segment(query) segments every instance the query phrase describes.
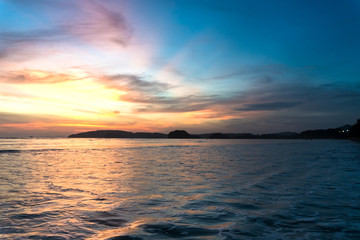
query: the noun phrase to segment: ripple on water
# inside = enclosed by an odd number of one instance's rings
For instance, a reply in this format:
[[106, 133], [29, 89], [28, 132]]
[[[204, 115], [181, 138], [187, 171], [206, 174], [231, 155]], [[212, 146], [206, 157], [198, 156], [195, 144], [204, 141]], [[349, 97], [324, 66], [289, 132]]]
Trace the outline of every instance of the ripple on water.
[[245, 203], [237, 202], [231, 202], [226, 204], [237, 209], [244, 210], [258, 210], [262, 208], [254, 204]]
[[239, 239], [250, 238], [252, 239], [257, 237], [261, 237], [265, 235], [266, 231], [265, 232], [265, 227], [260, 224], [254, 223], [245, 223], [247, 224], [243, 224], [240, 226], [235, 226], [230, 229], [223, 229], [221, 232], [221, 236], [225, 239]]
[[59, 236], [51, 236], [37, 235], [33, 235], [28, 237], [27, 238], [27, 239], [42, 240], [68, 240], [67, 238]]
[[217, 209], [212, 209], [212, 211], [205, 211], [207, 210], [199, 211], [186, 211], [182, 213], [177, 215], [177, 217], [181, 217], [181, 219], [188, 221], [186, 222], [191, 222], [200, 224], [204, 224], [210, 226], [222, 224], [228, 222], [232, 222], [233, 220], [236, 216], [236, 214], [232, 212], [225, 209], [215, 208]]
[[23, 213], [15, 214], [11, 216], [10, 217], [11, 220], [19, 222], [31, 221], [35, 223], [41, 223], [46, 222], [52, 219], [55, 219], [63, 213], [60, 211], [45, 211], [47, 212], [33, 213]]
[[145, 232], [159, 235], [163, 237], [174, 238], [189, 237], [189, 236], [193, 237], [200, 236], [213, 236], [218, 234], [220, 232], [217, 230], [204, 228], [200, 227], [196, 227], [187, 225], [183, 225], [167, 223], [159, 223], [157, 224], [145, 224], [141, 226]]
[[122, 236], [117, 236], [105, 239], [108, 240], [143, 240], [143, 238], [137, 237], [135, 236], [126, 235]]
[[119, 227], [123, 225], [126, 221], [116, 214], [111, 212], [105, 211], [83, 211], [81, 216], [80, 218], [86, 221], [93, 223], [98, 224], [109, 227]]
[[14, 227], [1, 227], [0, 230], [0, 234], [7, 234], [20, 233], [24, 233], [26, 232], [22, 229]]
[[[222, 141], [206, 141], [193, 148], [191, 140], [179, 140], [169, 145], [169, 140], [124, 140], [90, 140], [99, 146], [89, 146], [89, 140], [45, 140], [46, 144], [51, 143], [50, 150], [22, 151], [12, 147], [0, 152], [0, 239], [71, 240], [75, 239], [108, 240], [203, 239], [360, 239], [359, 170], [359, 145], [338, 141], [305, 142], [299, 141], [230, 141], [228, 146]], [[31, 144], [41, 140], [31, 140], [27, 148], [40, 148]], [[69, 145], [84, 142], [84, 148]], [[58, 152], [55, 148], [64, 149]], [[184, 144], [188, 147], [178, 146]]]

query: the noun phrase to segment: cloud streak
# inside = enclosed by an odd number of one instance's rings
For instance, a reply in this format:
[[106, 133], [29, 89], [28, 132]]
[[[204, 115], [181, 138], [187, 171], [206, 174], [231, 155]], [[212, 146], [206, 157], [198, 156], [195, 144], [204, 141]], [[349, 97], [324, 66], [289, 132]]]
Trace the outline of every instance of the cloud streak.
[[121, 13], [113, 11], [101, 4], [95, 1], [81, 1], [80, 6], [83, 10], [84, 14], [80, 18], [78, 25], [69, 25], [69, 31], [75, 35], [77, 35], [91, 42], [95, 40], [95, 41], [112, 43], [123, 47], [129, 44], [132, 33], [132, 31], [124, 16]]
[[[101, 76], [99, 77], [100, 81], [107, 86], [113, 88], [119, 88], [123, 90], [140, 92], [147, 93], [160, 93], [169, 89], [171, 86], [167, 83], [160, 82], [155, 80], [145, 80], [146, 77], [138, 75], [130, 74], [115, 74], [117, 75]], [[149, 78], [151, 79], [151, 77], [147, 77]]]
[[192, 112], [199, 111], [211, 108], [215, 105], [219, 103], [219, 99], [215, 96], [201, 95], [196, 96], [192, 95], [181, 97], [160, 97], [148, 96], [144, 98], [139, 99], [135, 97], [129, 98], [131, 99], [122, 98], [122, 100], [137, 102], [139, 101], [148, 104], [136, 109], [137, 112], [144, 113], [179, 113]]
[[31, 30], [24, 30], [0, 31], [0, 59], [12, 57], [21, 58], [20, 54], [31, 53], [32, 58], [37, 56], [31, 50], [32, 46], [40, 47], [40, 44], [54, 44], [61, 48], [63, 45], [72, 44], [77, 41], [83, 44], [85, 43], [102, 50], [112, 50], [126, 47], [130, 42], [132, 35], [132, 30], [122, 13], [108, 9], [105, 5], [95, 1], [81, 1], [72, 2], [61, 2], [55, 1], [51, 3], [47, 1], [30, 1], [25, 3], [22, 1], [15, 1], [19, 6], [28, 8], [38, 13], [40, 21], [49, 21], [48, 19], [44, 20], [40, 18], [45, 13], [57, 12], [56, 6], [60, 6], [62, 11], [68, 10], [72, 14], [65, 18], [55, 17], [51, 20], [54, 25]]
[[49, 84], [65, 82], [81, 80], [85, 78], [83, 78], [69, 74], [61, 73], [57, 73], [48, 71], [36, 70], [25, 70], [23, 71], [10, 71], [0, 75], [0, 82], [15, 84]]
[[251, 104], [245, 104], [243, 108], [239, 108], [235, 110], [239, 111], [273, 111], [291, 108], [301, 104], [301, 102], [282, 102], [278, 101], [276, 102], [259, 103]]

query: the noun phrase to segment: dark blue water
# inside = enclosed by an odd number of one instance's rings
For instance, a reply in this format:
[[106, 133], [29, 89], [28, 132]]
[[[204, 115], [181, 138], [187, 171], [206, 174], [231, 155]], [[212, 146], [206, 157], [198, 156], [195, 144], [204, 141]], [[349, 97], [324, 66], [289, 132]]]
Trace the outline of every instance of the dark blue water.
[[321, 140], [317, 141], [295, 140], [202, 140], [148, 139], [1, 139], [0, 144], [0, 239], [45, 239], [49, 240], [80, 239], [279, 239], [360, 239], [360, 143], [349, 141]]

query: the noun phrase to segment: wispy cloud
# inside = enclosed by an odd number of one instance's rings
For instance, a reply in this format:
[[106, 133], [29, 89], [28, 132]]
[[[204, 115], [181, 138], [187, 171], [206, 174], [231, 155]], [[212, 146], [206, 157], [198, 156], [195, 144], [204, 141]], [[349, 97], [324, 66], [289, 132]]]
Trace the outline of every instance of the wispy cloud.
[[279, 102], [258, 103], [252, 104], [245, 104], [243, 108], [239, 108], [235, 110], [239, 111], [273, 111], [291, 108], [301, 104], [301, 102], [283, 102], [277, 101]]
[[29, 123], [37, 121], [45, 121], [49, 120], [49, 117], [24, 114], [19, 114], [3, 112], [0, 112], [0, 121], [1, 125], [6, 124], [20, 124]]
[[[14, 29], [10, 31], [0, 29], [0, 59], [9, 58], [21, 58], [21, 56], [27, 57], [27, 53], [31, 53], [32, 58], [39, 54], [39, 52], [33, 53], [31, 48], [35, 46], [38, 48], [44, 44], [57, 44], [61, 47], [68, 44], [73, 44], [77, 42], [83, 44], [88, 44], [99, 49], [106, 50], [110, 48], [113, 52], [114, 47], [123, 48], [129, 44], [132, 34], [131, 28], [121, 12], [110, 9], [100, 2], [90, 0], [86, 1], [81, 0], [76, 2], [48, 1], [14, 1], [17, 5], [31, 10], [37, 13], [40, 21], [48, 21], [52, 23], [45, 27], [29, 30]], [[65, 14], [58, 17], [56, 14], [58, 10], [63, 11], [68, 10], [70, 14]], [[45, 17], [51, 19], [41, 19], [40, 17]]]
[[111, 10], [104, 5], [99, 2], [93, 1], [81, 1], [79, 6], [83, 9], [83, 14], [79, 18], [79, 22], [74, 25], [68, 25], [70, 32], [82, 37], [91, 42], [93, 41], [97, 42], [105, 42], [112, 43], [116, 45], [125, 46], [129, 43], [132, 33], [132, 31], [128, 23], [123, 15], [119, 12]]
[[219, 101], [218, 96], [214, 96], [200, 95], [196, 96], [192, 95], [181, 97], [155, 97], [149, 96], [145, 99], [136, 99], [138, 98], [124, 99], [126, 100], [135, 101], [133, 102], [139, 101], [147, 103], [147, 105], [141, 107], [136, 109], [137, 112], [146, 113], [152, 113], [156, 112], [158, 113], [192, 112], [199, 111], [213, 107]]
[[[151, 77], [147, 77], [139, 75], [131, 74], [119, 74], [115, 75], [105, 76], [100, 76], [99, 78], [102, 83], [109, 87], [114, 88], [120, 88], [124, 90], [131, 91], [141, 92], [146, 93], [160, 93], [170, 88], [171, 86], [167, 83], [160, 82], [152, 79]], [[148, 78], [148, 80], [144, 79]]]
[[96, 77], [100, 82], [109, 88], [117, 89], [126, 92], [120, 96], [119, 101], [123, 101], [142, 105], [134, 109], [135, 112], [142, 113], [151, 113], [174, 112], [188, 112], [197, 111], [205, 109], [219, 101], [223, 97], [216, 95], [201, 94], [197, 95], [189, 94], [183, 94], [179, 96], [174, 96], [170, 91], [178, 86], [162, 82], [154, 80], [149, 76], [146, 77], [137, 75], [125, 74], [116, 74], [118, 75], [104, 76]]
[[43, 53], [38, 51], [39, 47], [45, 44], [53, 44], [64, 41], [67, 36], [62, 28], [58, 26], [58, 28], [51, 29], [35, 30], [23, 32], [11, 31], [13, 32], [5, 31], [6, 32], [0, 30], [0, 60], [5, 61], [10, 59], [18, 61], [21, 60], [26, 60], [48, 55], [48, 51]]
[[69, 74], [61, 73], [57, 73], [48, 71], [36, 70], [24, 70], [22, 71], [11, 71], [0, 74], [0, 82], [15, 84], [29, 84], [33, 83], [48, 84], [64, 82], [80, 80], [84, 78], [77, 76]]
[[64, 31], [62, 28], [56, 27], [58, 28], [51, 29], [35, 30], [23, 32], [11, 31], [2, 31], [0, 35], [0, 43], [3, 48], [7, 47], [8, 46], [19, 46], [20, 44], [29, 43], [47, 42], [59, 40], [61, 39], [59, 38], [65, 36]]

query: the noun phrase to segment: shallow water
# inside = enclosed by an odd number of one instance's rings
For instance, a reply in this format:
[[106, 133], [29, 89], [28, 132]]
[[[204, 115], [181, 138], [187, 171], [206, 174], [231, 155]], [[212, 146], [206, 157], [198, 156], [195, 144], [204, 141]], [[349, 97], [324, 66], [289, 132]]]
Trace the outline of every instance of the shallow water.
[[360, 142], [325, 140], [312, 141], [300, 140], [220, 140], [134, 139], [0, 139], [0, 239], [45, 239], [49, 240], [80, 239], [263, 239], [360, 239]]

